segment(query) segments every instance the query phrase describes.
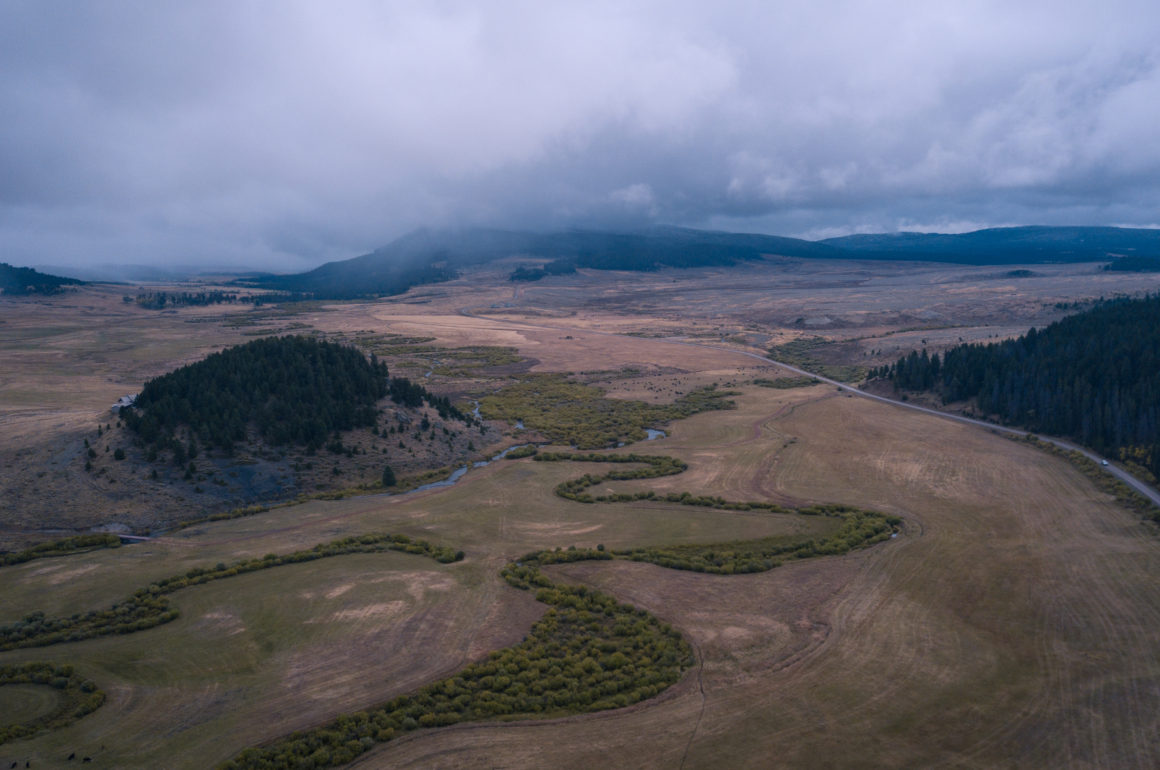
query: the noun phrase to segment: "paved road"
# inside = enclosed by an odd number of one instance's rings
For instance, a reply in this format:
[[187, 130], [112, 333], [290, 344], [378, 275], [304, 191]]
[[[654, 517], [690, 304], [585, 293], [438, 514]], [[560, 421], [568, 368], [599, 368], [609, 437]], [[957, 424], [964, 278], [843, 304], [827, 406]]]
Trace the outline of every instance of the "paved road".
[[[795, 373], [813, 378], [855, 395], [907, 409], [918, 411], [938, 417], [984, 428], [995, 432], [1024, 437], [1029, 432], [1025, 429], [1013, 428], [946, 412], [866, 392], [855, 387], [758, 354], [718, 346], [673, 340], [678, 344], [712, 348], [716, 350], [728, 351], [780, 366]], [[1117, 466], [1106, 462], [1104, 458], [1085, 448], [1062, 439], [1035, 434], [1039, 440], [1069, 451], [1075, 451], [1100, 464], [1102, 469], [1125, 483], [1152, 501], [1155, 505], [1160, 505], [1160, 492]]]
[[[712, 349], [744, 356], [766, 363], [771, 363], [795, 373], [813, 378], [857, 396], [951, 420], [984, 428], [994, 432], [1017, 436], [1025, 436], [1029, 432], [1025, 429], [1011, 428], [984, 421], [933, 409], [915, 404], [865, 392], [855, 387], [758, 354], [727, 347], [674, 339], [654, 338], [654, 342]], [[1078, 452], [1098, 464], [1104, 470], [1143, 495], [1160, 507], [1160, 492], [1112, 463], [1104, 465], [1105, 459], [1087, 449], [1062, 439], [1035, 434], [1040, 440], [1065, 450]], [[502, 319], [506, 323], [540, 329], [569, 330], [578, 333], [606, 336], [627, 336], [609, 332], [602, 332], [589, 329], [575, 329], [565, 326], [550, 326]], [[495, 321], [496, 319], [474, 314], [467, 308], [459, 308], [458, 314], [482, 320]]]

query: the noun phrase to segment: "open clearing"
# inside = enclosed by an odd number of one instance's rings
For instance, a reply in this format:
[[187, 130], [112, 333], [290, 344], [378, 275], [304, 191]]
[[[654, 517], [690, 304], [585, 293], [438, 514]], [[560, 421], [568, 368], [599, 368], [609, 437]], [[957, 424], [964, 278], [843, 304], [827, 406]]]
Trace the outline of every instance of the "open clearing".
[[[1125, 276], [1091, 276], [1089, 266], [1044, 266], [1014, 287], [991, 267], [803, 265], [787, 260], [781, 272], [669, 271], [643, 276], [579, 274], [519, 288], [478, 279], [419, 289], [397, 298], [299, 314], [296, 321], [334, 332], [365, 330], [436, 337], [439, 345], [512, 345], [540, 371], [578, 372], [616, 395], [663, 402], [713, 381], [738, 392], [734, 411], [703, 413], [668, 426], [668, 437], [618, 451], [674, 455], [690, 465], [683, 475], [610, 484], [617, 492], [650, 489], [795, 504], [833, 501], [900, 515], [906, 523], [898, 539], [843, 556], [791, 563], [761, 575], [712, 576], [629, 562], [586, 562], [548, 567], [553, 579], [595, 586], [676, 626], [694, 646], [699, 662], [679, 683], [652, 700], [623, 710], [538, 722], [472, 724], [410, 733], [361, 757], [361, 767], [665, 767], [999, 766], [1153, 768], [1160, 759], [1160, 538], [1063, 460], [980, 429], [838, 393], [826, 384], [780, 391], [750, 384], [782, 370], [726, 351], [672, 344], [666, 336], [756, 351], [798, 331], [829, 334], [867, 352], [925, 334], [984, 339], [1059, 317], [1053, 304], [1127, 288]], [[0, 664], [40, 660], [72, 664], [109, 694], [101, 709], [60, 731], [0, 746], [0, 760], [30, 759], [34, 767], [67, 767], [71, 750], [93, 755], [97, 767], [207, 767], [253, 745], [409, 691], [521, 639], [545, 607], [498, 579], [501, 565], [533, 549], [605, 546], [609, 548], [823, 534], [831, 520], [653, 502], [582, 505], [553, 495], [555, 484], [600, 467], [523, 459], [474, 468], [455, 486], [410, 495], [318, 500], [250, 517], [192, 527], [137, 545], [0, 568], [1, 622], [38, 610], [54, 616], [104, 607], [149, 582], [196, 567], [286, 552], [366, 531], [402, 533], [465, 550], [466, 560], [450, 565], [400, 553], [350, 555], [256, 572], [176, 592], [177, 621], [139, 633], [0, 653]], [[0, 348], [14, 363], [0, 386], [5, 481], [60, 452], [60, 436], [96, 417], [140, 379], [244, 338], [235, 327], [126, 308], [110, 293], [73, 321], [49, 300], [20, 315], [3, 308]], [[153, 340], [149, 361], [132, 344], [73, 363], [75, 352], [100, 348], [85, 326], [116, 319], [125, 336]], [[3, 714], [34, 712], [45, 688], [0, 687]], [[935, 329], [905, 330], [924, 314]], [[998, 297], [985, 314], [977, 301]]]

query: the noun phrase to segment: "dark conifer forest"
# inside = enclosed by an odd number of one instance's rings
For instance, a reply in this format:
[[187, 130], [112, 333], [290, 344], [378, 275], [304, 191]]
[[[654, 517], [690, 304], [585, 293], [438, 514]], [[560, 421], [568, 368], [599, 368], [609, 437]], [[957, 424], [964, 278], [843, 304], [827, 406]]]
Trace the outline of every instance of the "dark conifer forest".
[[1069, 437], [1102, 453], [1129, 459], [1160, 475], [1160, 295], [1133, 300], [1119, 299], [1103, 302], [1090, 310], [1061, 320], [1041, 330], [1033, 329], [1020, 338], [989, 344], [963, 344], [947, 350], [943, 356], [913, 352], [892, 365], [872, 371], [870, 376], [891, 379], [897, 389], [935, 391], [947, 403], [976, 398], [979, 410], [1004, 422], [1047, 434]]
[[16, 267], [0, 261], [0, 294], [12, 296], [20, 296], [34, 294], [55, 294], [61, 292], [67, 286], [83, 285], [84, 281], [40, 272], [34, 269], [25, 267]]
[[415, 408], [425, 401], [445, 416], [463, 417], [444, 397], [438, 397], [401, 377], [389, 381], [387, 366], [372, 356], [369, 360], [354, 348], [301, 336], [268, 337], [227, 349], [148, 382], [132, 406], [121, 413], [128, 427], [137, 433], [153, 460], [159, 451], [170, 450], [178, 463], [197, 454], [198, 445], [228, 451], [247, 439], [252, 427], [264, 441], [274, 445], [294, 444], [318, 449], [333, 432], [375, 425], [378, 401], [389, 395], [398, 403]]

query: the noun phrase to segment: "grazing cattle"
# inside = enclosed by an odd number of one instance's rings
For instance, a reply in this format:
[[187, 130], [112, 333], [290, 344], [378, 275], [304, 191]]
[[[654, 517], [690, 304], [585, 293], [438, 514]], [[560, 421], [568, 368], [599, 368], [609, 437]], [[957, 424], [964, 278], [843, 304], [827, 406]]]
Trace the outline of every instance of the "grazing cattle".
[[74, 760], [76, 756], [76, 752], [72, 752], [67, 759], [70, 761]]

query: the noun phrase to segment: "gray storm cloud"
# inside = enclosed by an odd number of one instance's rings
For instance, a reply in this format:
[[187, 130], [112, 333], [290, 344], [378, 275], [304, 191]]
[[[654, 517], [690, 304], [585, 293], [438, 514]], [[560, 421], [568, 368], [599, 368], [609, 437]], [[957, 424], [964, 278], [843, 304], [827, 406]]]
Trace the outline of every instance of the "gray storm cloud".
[[165, 261], [294, 269], [366, 251], [418, 225], [483, 224], [514, 227], [629, 226], [658, 222], [813, 236], [868, 230], [943, 229], [1018, 223], [1155, 225], [1160, 201], [1160, 8], [1149, 2], [1010, 2], [625, 3], [137, 2], [2, 2], [0, 18], [0, 259], [22, 264]]

